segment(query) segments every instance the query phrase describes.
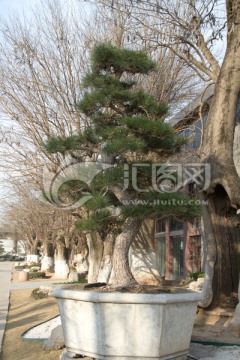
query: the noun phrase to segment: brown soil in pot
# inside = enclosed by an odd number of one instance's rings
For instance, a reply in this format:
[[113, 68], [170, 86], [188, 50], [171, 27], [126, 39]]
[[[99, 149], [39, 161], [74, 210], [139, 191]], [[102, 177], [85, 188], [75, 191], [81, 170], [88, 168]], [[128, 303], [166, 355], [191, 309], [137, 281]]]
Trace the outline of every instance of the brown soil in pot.
[[127, 293], [131, 293], [138, 294], [136, 293], [149, 294], [169, 294], [184, 293], [188, 293], [189, 291], [186, 287], [175, 286], [163, 285], [159, 286], [155, 285], [142, 285], [136, 284], [138, 285], [118, 286], [114, 286], [101, 283], [101, 284], [97, 283], [95, 284], [90, 284], [86, 285], [82, 284], [75, 284], [63, 285], [62, 288], [68, 290], [80, 291], [81, 290], [96, 292], [110, 292]]

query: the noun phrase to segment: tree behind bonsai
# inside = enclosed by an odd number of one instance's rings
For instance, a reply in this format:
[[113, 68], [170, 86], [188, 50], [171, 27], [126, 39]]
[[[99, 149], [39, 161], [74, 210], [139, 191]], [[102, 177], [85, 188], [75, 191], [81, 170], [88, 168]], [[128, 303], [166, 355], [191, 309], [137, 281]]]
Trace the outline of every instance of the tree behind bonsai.
[[[90, 72], [84, 77], [84, 86], [88, 89], [78, 106], [79, 110], [86, 116], [85, 128], [78, 134], [67, 138], [59, 137], [49, 139], [45, 148], [50, 152], [70, 153], [74, 160], [85, 162], [94, 161], [99, 164], [107, 162], [111, 167], [94, 178], [90, 185], [80, 182], [69, 182], [71, 193], [83, 194], [87, 191], [93, 197], [82, 205], [90, 212], [88, 218], [78, 221], [76, 225], [78, 230], [83, 232], [100, 231], [114, 231], [116, 235], [113, 259], [114, 284], [119, 285], [137, 284], [130, 270], [128, 258], [129, 249], [140, 228], [143, 221], [149, 218], [176, 216], [182, 219], [198, 216], [200, 212], [199, 207], [191, 205], [187, 202], [187, 197], [182, 193], [167, 193], [158, 191], [152, 180], [152, 164], [165, 162], [169, 156], [179, 151], [185, 140], [175, 134], [173, 129], [163, 120], [167, 112], [167, 106], [157, 102], [155, 98], [141, 90], [135, 90], [135, 80], [154, 70], [155, 64], [145, 52], [119, 48], [103, 44], [95, 47], [92, 54]], [[126, 187], [123, 176], [129, 177], [129, 182]], [[139, 170], [136, 175], [136, 163]]]

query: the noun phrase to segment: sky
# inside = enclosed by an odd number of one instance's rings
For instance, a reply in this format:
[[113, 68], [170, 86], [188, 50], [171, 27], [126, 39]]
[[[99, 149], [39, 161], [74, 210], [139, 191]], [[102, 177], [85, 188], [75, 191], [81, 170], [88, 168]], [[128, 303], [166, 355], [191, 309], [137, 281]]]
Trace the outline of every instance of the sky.
[[31, 16], [31, 8], [41, 2], [39, 1], [41, 0], [0, 0], [0, 18], [3, 19], [7, 19], [10, 15], [10, 14], [14, 12], [18, 12], [20, 15], [25, 14], [25, 16]]
[[[32, 14], [32, 9], [40, 8], [41, 2], [45, 2], [48, 0], [0, 0], [0, 23], [2, 19], [3, 20], [8, 20], [10, 16], [14, 14], [14, 13], [18, 13], [20, 17], [25, 17], [26, 19], [30, 19]], [[7, 188], [3, 185], [4, 181], [0, 172], [0, 194], [1, 198], [4, 198], [4, 196], [8, 196], [7, 192]], [[72, 4], [74, 5], [79, 4], [79, 0], [58, 0], [57, 1], [62, 3], [60, 4]], [[91, 11], [90, 6], [85, 3], [82, 0], [81, 3], [82, 5], [83, 3], [86, 9]], [[1, 211], [1, 203], [0, 205], [0, 213]], [[218, 49], [219, 54], [220, 53], [220, 49]], [[222, 54], [225, 52], [221, 50]]]
[[[7, 20], [13, 15], [16, 13], [23, 18], [30, 19], [34, 8], [40, 8], [41, 2], [45, 2], [47, 0], [0, 0], [0, 22]], [[1, 202], [6, 200], [13, 195], [9, 192], [9, 188], [8, 184], [4, 178], [4, 174], [0, 172], [0, 194]], [[65, 3], [76, 4], [79, 0], [57, 0], [63, 4]], [[0, 202], [0, 216], [3, 209]], [[2, 115], [0, 119], [3, 119]]]
[[[47, 0], [0, 0], [0, 19], [7, 19], [12, 13], [16, 12], [21, 16], [31, 17], [32, 9], [37, 6], [40, 5], [42, 1], [44, 2]], [[70, 4], [74, 4], [78, 3], [78, 0], [56, 0], [59, 2], [59, 1], [63, 4], [66, 3]], [[84, 4], [84, 1], [80, 3], [86, 8], [90, 7], [89, 6], [88, 4]]]

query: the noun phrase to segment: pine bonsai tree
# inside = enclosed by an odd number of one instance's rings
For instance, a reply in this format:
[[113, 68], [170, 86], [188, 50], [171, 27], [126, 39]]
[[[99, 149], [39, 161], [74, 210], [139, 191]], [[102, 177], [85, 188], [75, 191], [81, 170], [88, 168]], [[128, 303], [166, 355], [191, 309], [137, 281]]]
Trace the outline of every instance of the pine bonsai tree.
[[[95, 47], [92, 54], [90, 72], [84, 77], [84, 85], [87, 90], [78, 106], [79, 111], [85, 114], [86, 120], [85, 126], [81, 133], [67, 138], [51, 138], [46, 144], [46, 149], [50, 152], [73, 153], [77, 154], [77, 158], [83, 161], [95, 159], [97, 163], [109, 163], [111, 167], [97, 175], [90, 184], [70, 183], [70, 188], [74, 187], [77, 193], [86, 191], [91, 194], [92, 198], [82, 205], [88, 212], [88, 218], [78, 221], [76, 226], [79, 231], [103, 231], [107, 229], [115, 229], [116, 237], [113, 258], [113, 266], [115, 285], [123, 285], [137, 284], [130, 270], [128, 259], [129, 249], [140, 228], [143, 220], [163, 216], [176, 216], [183, 219], [199, 215], [199, 208], [188, 204], [186, 196], [182, 193], [165, 193], [158, 191], [152, 177], [152, 166], [156, 163], [163, 163], [171, 155], [179, 151], [184, 142], [183, 138], [177, 136], [172, 128], [164, 121], [164, 117], [167, 112], [167, 106], [157, 102], [155, 98], [141, 90], [137, 89], [135, 80], [139, 74], [143, 76], [154, 70], [155, 64], [145, 52], [119, 48], [103, 44]], [[176, 204], [181, 201], [181, 205]]]

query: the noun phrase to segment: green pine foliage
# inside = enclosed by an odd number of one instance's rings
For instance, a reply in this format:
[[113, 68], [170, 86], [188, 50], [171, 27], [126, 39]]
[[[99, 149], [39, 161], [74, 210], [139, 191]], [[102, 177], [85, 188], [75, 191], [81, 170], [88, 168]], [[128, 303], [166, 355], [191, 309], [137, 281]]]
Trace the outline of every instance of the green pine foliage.
[[116, 220], [109, 209], [103, 209], [98, 211], [97, 211], [91, 215], [86, 219], [79, 220], [76, 224], [76, 229], [80, 232], [88, 232], [99, 231], [97, 232], [102, 233], [106, 232], [106, 228], [109, 229], [111, 225], [116, 225]]
[[[155, 68], [155, 62], [149, 58], [145, 52], [126, 49], [121, 49], [111, 45], [102, 44], [94, 48], [91, 59], [91, 69], [83, 81], [86, 91], [78, 106], [78, 110], [88, 119], [88, 125], [80, 134], [65, 138], [60, 137], [49, 139], [45, 146], [47, 151], [64, 153], [78, 152], [79, 158], [90, 155], [97, 156], [100, 162], [106, 160], [114, 166], [97, 175], [88, 186], [88, 191], [93, 197], [83, 205], [88, 212], [88, 218], [80, 220], [77, 224], [77, 230], [82, 231], [109, 230], [109, 227], [120, 226], [128, 216], [139, 217], [143, 219], [161, 216], [176, 216], [183, 219], [198, 216], [200, 212], [199, 206], [189, 205], [187, 196], [181, 193], [164, 194], [153, 190], [151, 164], [162, 160], [179, 151], [186, 140], [176, 135], [173, 129], [164, 121], [168, 108], [166, 104], [159, 103], [154, 96], [136, 88], [135, 80], [137, 74], [146, 75]], [[131, 172], [127, 192], [132, 202], [125, 204], [115, 196], [113, 186], [122, 186], [124, 181], [124, 164], [130, 167], [136, 163], [145, 165], [138, 172], [137, 180], [139, 188], [145, 189], [145, 192], [136, 191], [132, 185]], [[120, 210], [117, 215], [113, 216], [114, 208]]]
[[84, 141], [84, 137], [80, 134], [79, 135], [75, 135], [68, 137], [60, 137], [60, 136], [53, 138], [49, 138], [45, 145], [44, 146], [45, 150], [49, 152], [50, 153], [54, 153], [58, 152], [62, 154], [66, 153], [67, 151], [74, 150], [78, 150]]
[[101, 44], [94, 49], [91, 60], [92, 68], [92, 72], [97, 74], [101, 71], [109, 72], [110, 69], [114, 74], [120, 75], [124, 72], [128, 72], [133, 74], [137, 73], [146, 74], [153, 70], [156, 66], [155, 62], [148, 57], [146, 52], [142, 51], [133, 51], [129, 49], [121, 49], [116, 47], [109, 44]]

